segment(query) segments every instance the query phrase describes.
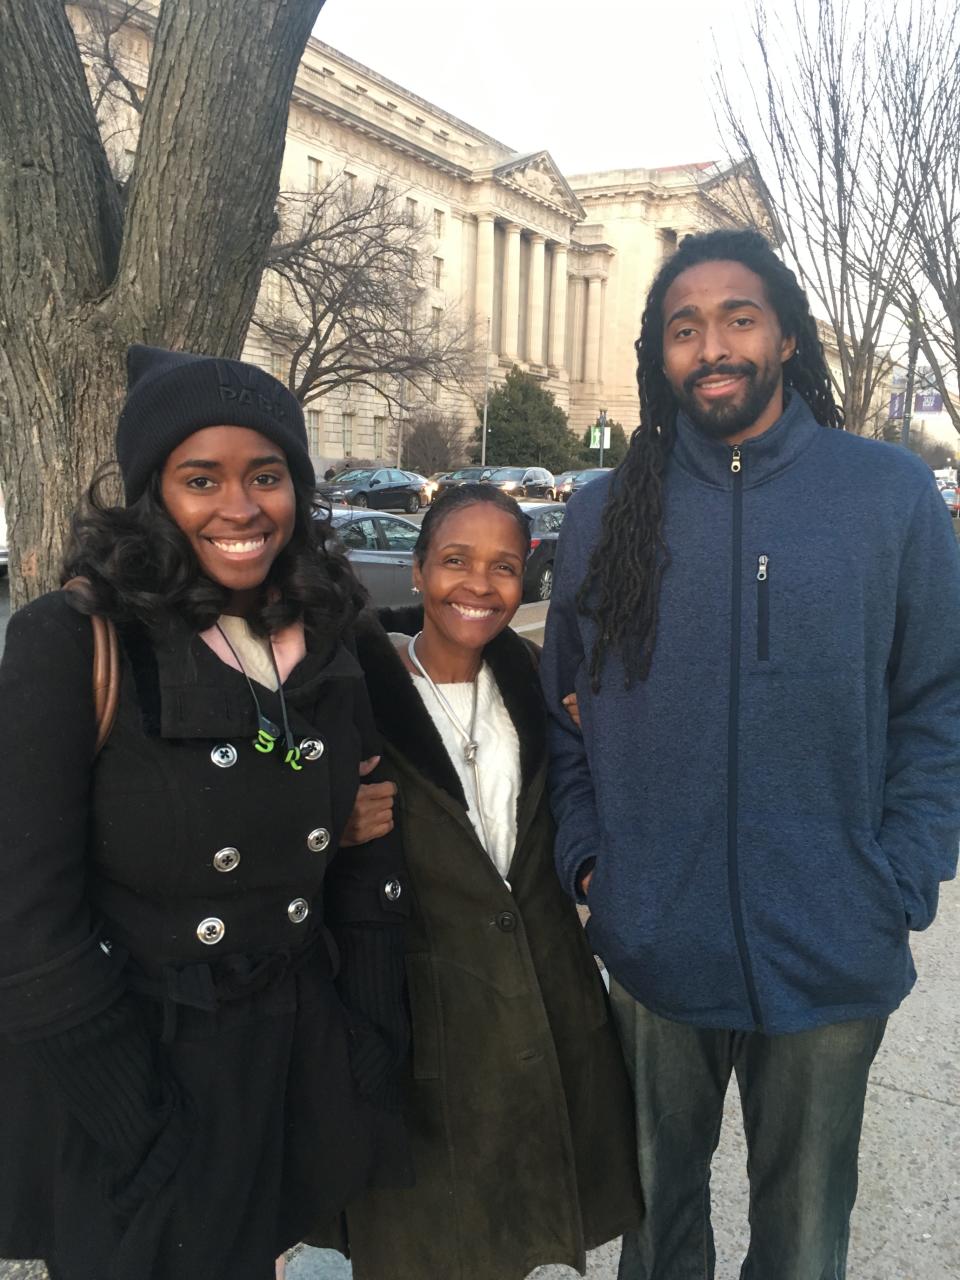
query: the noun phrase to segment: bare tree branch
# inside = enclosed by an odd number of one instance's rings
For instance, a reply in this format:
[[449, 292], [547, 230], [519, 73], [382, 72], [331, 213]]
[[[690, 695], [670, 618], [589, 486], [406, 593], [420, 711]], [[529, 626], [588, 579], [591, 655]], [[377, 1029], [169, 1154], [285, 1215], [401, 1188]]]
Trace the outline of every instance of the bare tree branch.
[[370, 186], [339, 173], [314, 193], [284, 193], [280, 201], [280, 225], [267, 259], [266, 285], [252, 324], [272, 348], [289, 358], [288, 386], [305, 405], [343, 386], [366, 386], [398, 409], [415, 398], [432, 399], [438, 386], [462, 390], [473, 376], [477, 357], [472, 333], [452, 309], [432, 305], [427, 265], [432, 245], [425, 223], [412, 217], [403, 194], [385, 180]]
[[72, 0], [72, 6], [80, 16], [77, 44], [82, 58], [92, 78], [92, 93], [95, 111], [99, 119], [105, 103], [111, 100], [130, 107], [138, 113], [142, 112], [143, 100], [140, 88], [127, 74], [119, 48], [118, 36], [138, 16], [149, 11], [145, 0]]
[[891, 137], [899, 139], [905, 155], [904, 198], [900, 192], [884, 187], [885, 202], [899, 215], [907, 246], [907, 288], [903, 309], [919, 321], [921, 350], [956, 430], [960, 433], [960, 395], [956, 376], [960, 351], [960, 18], [955, 7], [929, 2], [909, 13], [909, 22], [891, 32], [885, 48], [884, 99]]
[[[753, 63], [744, 63], [736, 74], [718, 71], [719, 110], [736, 160], [746, 159], [744, 182], [757, 191], [790, 262], [835, 335], [835, 359], [828, 361], [849, 430], [875, 434], [883, 420], [882, 395], [892, 367], [891, 353], [902, 336], [907, 246], [902, 224], [910, 201], [905, 178], [907, 159], [903, 145], [890, 145], [884, 111], [883, 31], [879, 25], [858, 25], [848, 0], [797, 1], [772, 20], [761, 0], [755, 0], [752, 40]], [[881, 196], [882, 189], [896, 194], [896, 211]]]

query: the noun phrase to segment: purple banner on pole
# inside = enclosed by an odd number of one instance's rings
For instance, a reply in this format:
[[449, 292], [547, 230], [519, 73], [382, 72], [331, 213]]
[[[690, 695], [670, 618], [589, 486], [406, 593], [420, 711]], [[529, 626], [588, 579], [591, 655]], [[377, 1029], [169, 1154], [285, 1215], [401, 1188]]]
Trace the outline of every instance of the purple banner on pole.
[[937, 414], [943, 411], [943, 398], [937, 391], [925, 390], [915, 395], [914, 408], [915, 413]]

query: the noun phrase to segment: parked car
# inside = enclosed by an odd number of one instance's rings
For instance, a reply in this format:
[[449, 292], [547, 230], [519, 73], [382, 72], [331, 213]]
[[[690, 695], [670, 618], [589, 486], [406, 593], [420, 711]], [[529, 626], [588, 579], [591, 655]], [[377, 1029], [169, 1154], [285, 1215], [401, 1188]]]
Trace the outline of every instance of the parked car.
[[593, 480], [609, 472], [612, 468], [606, 467], [602, 468], [591, 468], [571, 473], [557, 489], [557, 497], [562, 501], [567, 501], [571, 495], [584, 487]]
[[425, 495], [423, 477], [413, 480], [403, 471], [387, 468], [354, 468], [341, 473], [327, 482], [318, 483], [316, 496], [331, 503], [383, 509], [398, 509], [414, 513], [429, 500]]
[[551, 597], [554, 573], [554, 563], [559, 532], [565, 515], [565, 508], [562, 504], [522, 501], [518, 504], [530, 522], [531, 543], [523, 580], [523, 600], [528, 601], [547, 601]]
[[419, 486], [419, 492], [420, 508], [429, 505], [435, 492], [435, 486], [429, 478], [421, 474], [406, 470], [402, 473], [409, 478], [412, 482]]
[[434, 494], [434, 499], [447, 489], [469, 483], [479, 483], [492, 473], [493, 468], [485, 466], [470, 466], [441, 474], [437, 479], [437, 489]]
[[368, 590], [373, 607], [396, 607], [415, 603], [412, 588], [413, 549], [420, 531], [418, 525], [402, 518], [360, 508], [334, 508], [331, 519], [336, 539], [345, 551], [359, 579]]
[[960, 490], [955, 486], [948, 486], [940, 489], [941, 495], [951, 514], [954, 518], [960, 518]]
[[554, 475], [543, 467], [499, 467], [483, 478], [483, 482], [496, 485], [515, 498], [526, 498], [539, 497], [556, 500]]
[[578, 474], [578, 470], [568, 470], [555, 475], [554, 480], [554, 484], [557, 500], [562, 500], [564, 489], [573, 478]]
[[8, 552], [7, 531], [5, 515], [5, 508], [0, 505], [0, 578], [4, 577], [8, 571]]

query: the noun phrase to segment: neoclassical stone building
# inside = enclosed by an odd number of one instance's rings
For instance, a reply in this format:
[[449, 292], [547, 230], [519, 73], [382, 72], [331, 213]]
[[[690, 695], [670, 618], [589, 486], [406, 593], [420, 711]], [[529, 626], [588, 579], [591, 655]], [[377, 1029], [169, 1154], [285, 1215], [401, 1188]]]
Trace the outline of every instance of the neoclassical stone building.
[[[371, 182], [389, 174], [432, 220], [435, 235], [429, 307], [455, 307], [471, 324], [490, 387], [515, 363], [540, 378], [579, 430], [594, 422], [601, 407], [629, 429], [636, 418], [635, 341], [647, 287], [659, 263], [688, 231], [732, 222], [721, 195], [726, 175], [712, 163], [658, 170], [638, 169], [564, 177], [546, 150], [523, 155], [319, 41], [309, 41], [292, 101], [282, 185], [300, 189], [341, 168]], [[368, 457], [389, 455], [396, 428], [374, 394], [364, 391], [348, 396], [329, 395], [309, 416], [319, 459], [334, 461], [348, 453]], [[466, 438], [477, 425], [473, 401], [441, 390], [441, 407], [462, 419]], [[248, 356], [267, 363], [271, 354], [250, 340]]]
[[[451, 308], [475, 338], [478, 371], [472, 397], [434, 387], [434, 403], [406, 405], [407, 417], [426, 405], [462, 421], [465, 445], [477, 425], [475, 404], [515, 363], [543, 381], [579, 431], [595, 421], [600, 408], [630, 430], [636, 419], [635, 342], [646, 290], [657, 266], [686, 232], [733, 222], [722, 198], [725, 173], [713, 163], [655, 170], [635, 169], [564, 177], [546, 150], [523, 155], [316, 39], [309, 40], [291, 101], [281, 187], [308, 192], [342, 171], [366, 183], [391, 182], [432, 230], [427, 296], [422, 301], [437, 316]], [[311, 445], [319, 470], [348, 456], [396, 460], [397, 424], [384, 397], [364, 388], [332, 393], [306, 407]], [[129, 71], [145, 82], [151, 23], [121, 32], [122, 52]], [[284, 357], [252, 332], [244, 355], [285, 377]], [[136, 121], [130, 120], [128, 134], [116, 133], [112, 146], [132, 149]]]

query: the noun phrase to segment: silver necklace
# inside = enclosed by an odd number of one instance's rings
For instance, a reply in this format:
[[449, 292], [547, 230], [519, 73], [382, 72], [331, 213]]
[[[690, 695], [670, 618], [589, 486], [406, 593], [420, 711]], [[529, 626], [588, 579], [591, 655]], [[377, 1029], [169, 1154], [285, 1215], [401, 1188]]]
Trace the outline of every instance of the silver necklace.
[[478, 819], [481, 831], [484, 849], [488, 851], [490, 847], [482, 802], [478, 761], [478, 744], [475, 737], [478, 706], [479, 672], [476, 679], [472, 682], [472, 701], [471, 716], [469, 728], [465, 728], [447, 700], [421, 662], [416, 652], [416, 642], [421, 633], [417, 633], [408, 643], [408, 657], [426, 681], [448, 719], [463, 740], [463, 759], [471, 767], [473, 775]]

